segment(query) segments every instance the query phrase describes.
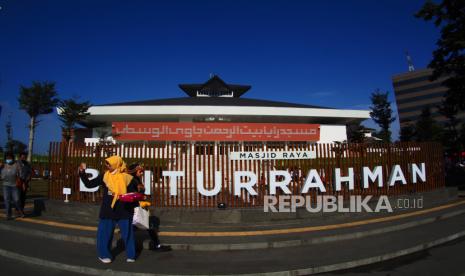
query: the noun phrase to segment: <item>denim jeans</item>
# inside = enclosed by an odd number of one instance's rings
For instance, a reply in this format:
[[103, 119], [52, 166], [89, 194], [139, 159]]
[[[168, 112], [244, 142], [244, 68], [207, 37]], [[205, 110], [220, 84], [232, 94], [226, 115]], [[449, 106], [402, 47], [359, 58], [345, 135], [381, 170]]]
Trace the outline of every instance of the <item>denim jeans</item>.
[[6, 213], [7, 217], [11, 217], [12, 216], [10, 200], [12, 200], [15, 205], [15, 206], [18, 211], [22, 210], [19, 199], [19, 192], [16, 186], [5, 186], [4, 184], [3, 188], [3, 192], [5, 208]]
[[121, 237], [125, 244], [127, 258], [135, 259], [136, 255], [134, 233], [133, 231], [132, 218], [130, 219], [122, 219], [118, 220], [108, 219], [100, 219], [99, 222], [97, 234], [97, 244], [98, 254], [100, 258], [112, 258], [111, 252], [111, 248], [113, 236], [114, 231], [116, 224], [120, 227]]

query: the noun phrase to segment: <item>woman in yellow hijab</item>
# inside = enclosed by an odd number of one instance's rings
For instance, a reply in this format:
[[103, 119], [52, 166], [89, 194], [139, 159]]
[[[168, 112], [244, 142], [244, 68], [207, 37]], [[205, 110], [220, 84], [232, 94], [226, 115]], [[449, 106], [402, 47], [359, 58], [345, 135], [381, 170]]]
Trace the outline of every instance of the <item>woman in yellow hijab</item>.
[[101, 185], [103, 191], [103, 195], [99, 218], [99, 222], [97, 234], [97, 247], [100, 261], [104, 263], [110, 263], [112, 260], [111, 249], [113, 233], [116, 225], [120, 227], [121, 236], [125, 244], [127, 257], [127, 262], [134, 262], [136, 256], [134, 235], [132, 221], [134, 210], [136, 203], [126, 203], [118, 200], [119, 196], [131, 192], [137, 192], [137, 183], [130, 174], [127, 173], [126, 165], [122, 158], [118, 156], [112, 156], [105, 159], [106, 171], [104, 174], [100, 174], [97, 178], [90, 180], [85, 172], [86, 167], [84, 163], [79, 167], [79, 176], [87, 188], [93, 188]]
[[113, 156], [106, 159], [106, 165], [108, 169], [104, 175], [103, 180], [110, 192], [112, 192], [114, 196], [112, 202], [111, 207], [114, 208], [115, 204], [119, 197], [119, 196], [127, 193], [127, 187], [131, 181], [133, 177], [127, 173], [126, 165], [120, 156]]

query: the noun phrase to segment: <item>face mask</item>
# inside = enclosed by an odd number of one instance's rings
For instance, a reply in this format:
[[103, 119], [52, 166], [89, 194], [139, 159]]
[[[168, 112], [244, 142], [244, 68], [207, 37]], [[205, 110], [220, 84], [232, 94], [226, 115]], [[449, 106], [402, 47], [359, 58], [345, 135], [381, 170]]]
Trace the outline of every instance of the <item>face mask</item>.
[[5, 160], [7, 164], [11, 165], [13, 162], [13, 160], [11, 159], [7, 159]]

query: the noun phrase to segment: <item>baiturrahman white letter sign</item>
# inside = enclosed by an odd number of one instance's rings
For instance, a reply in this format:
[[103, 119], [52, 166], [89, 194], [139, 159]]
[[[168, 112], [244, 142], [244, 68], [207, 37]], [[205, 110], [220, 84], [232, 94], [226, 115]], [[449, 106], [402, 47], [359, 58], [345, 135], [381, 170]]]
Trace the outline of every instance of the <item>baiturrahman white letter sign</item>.
[[[99, 187], [99, 186], [92, 188], [88, 188], [84, 185], [83, 181], [79, 179], [80, 185], [80, 191], [83, 192], [94, 192], [98, 191]], [[91, 177], [88, 179], [91, 180], [97, 178], [99, 174], [99, 171], [95, 169], [88, 168], [85, 170], [86, 174], [91, 174]]]

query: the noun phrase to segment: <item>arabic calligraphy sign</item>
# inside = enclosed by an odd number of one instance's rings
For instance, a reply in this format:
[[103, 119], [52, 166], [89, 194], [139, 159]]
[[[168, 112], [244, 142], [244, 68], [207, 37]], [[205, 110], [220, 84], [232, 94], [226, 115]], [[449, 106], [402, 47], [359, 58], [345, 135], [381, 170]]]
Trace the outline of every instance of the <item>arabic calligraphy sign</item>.
[[167, 122], [112, 122], [113, 131], [116, 135], [115, 139], [120, 141], [137, 140], [172, 141], [318, 141], [320, 137], [320, 130], [318, 124], [284, 124], [262, 123], [215, 123]]

